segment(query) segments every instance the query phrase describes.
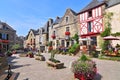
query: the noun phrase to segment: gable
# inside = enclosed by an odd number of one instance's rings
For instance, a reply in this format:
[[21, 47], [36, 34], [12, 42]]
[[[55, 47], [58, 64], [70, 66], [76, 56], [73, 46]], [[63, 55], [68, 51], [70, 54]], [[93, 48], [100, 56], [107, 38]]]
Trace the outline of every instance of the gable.
[[[77, 14], [72, 10], [71, 9], [67, 9], [63, 17], [62, 16], [61, 25], [70, 24], [68, 23], [73, 23], [75, 20]], [[67, 20], [67, 18], [68, 18], [68, 19]]]

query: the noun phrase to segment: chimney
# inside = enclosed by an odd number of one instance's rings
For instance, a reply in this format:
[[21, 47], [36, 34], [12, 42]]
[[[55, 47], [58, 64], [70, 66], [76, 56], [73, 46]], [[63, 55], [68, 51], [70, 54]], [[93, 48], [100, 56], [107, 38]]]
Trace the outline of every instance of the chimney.
[[49, 18], [49, 25], [50, 27], [53, 23], [53, 19], [51, 18]]
[[59, 15], [58, 17], [57, 15], [56, 19], [60, 19]]

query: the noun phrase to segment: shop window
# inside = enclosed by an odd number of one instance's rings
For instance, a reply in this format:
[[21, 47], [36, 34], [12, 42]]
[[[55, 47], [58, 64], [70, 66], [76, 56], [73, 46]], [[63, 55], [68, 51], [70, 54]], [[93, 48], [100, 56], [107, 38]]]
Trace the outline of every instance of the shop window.
[[97, 37], [95, 36], [96, 37], [91, 37], [92, 40], [91, 45], [96, 45], [97, 47]]

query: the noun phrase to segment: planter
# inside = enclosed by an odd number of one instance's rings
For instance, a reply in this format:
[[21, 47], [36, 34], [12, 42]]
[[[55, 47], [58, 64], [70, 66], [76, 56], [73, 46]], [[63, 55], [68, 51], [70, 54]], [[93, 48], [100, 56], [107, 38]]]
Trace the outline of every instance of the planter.
[[87, 73], [87, 74], [78, 73], [74, 73], [74, 78], [76, 78], [80, 80], [94, 80], [94, 78], [97, 72], [97, 69], [95, 67], [93, 71], [91, 74]]
[[65, 35], [70, 35], [70, 33], [71, 32], [67, 31], [66, 30]]
[[54, 39], [57, 37], [54, 35], [50, 36]]
[[34, 55], [35, 60], [45, 61], [45, 57], [42, 55], [38, 56]]
[[34, 58], [34, 55], [32, 54], [28, 54], [29, 58]]
[[52, 67], [56, 69], [59, 69], [64, 67], [64, 63], [59, 63], [61, 62], [56, 63], [49, 60], [45, 62], [47, 63], [47, 65]]

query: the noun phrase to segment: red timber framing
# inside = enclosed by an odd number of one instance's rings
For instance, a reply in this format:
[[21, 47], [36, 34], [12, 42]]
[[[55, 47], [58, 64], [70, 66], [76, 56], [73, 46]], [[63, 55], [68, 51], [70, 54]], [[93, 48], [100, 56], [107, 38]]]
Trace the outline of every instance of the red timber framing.
[[[84, 12], [79, 14], [80, 29], [80, 31], [81, 37], [94, 36], [100, 34], [103, 30], [103, 19], [102, 10], [102, 6], [98, 6], [98, 7], [91, 9], [92, 13], [92, 15], [93, 16], [89, 17], [89, 12], [90, 10]], [[89, 21], [91, 24], [91, 29], [89, 32], [88, 28], [88, 25]]]

